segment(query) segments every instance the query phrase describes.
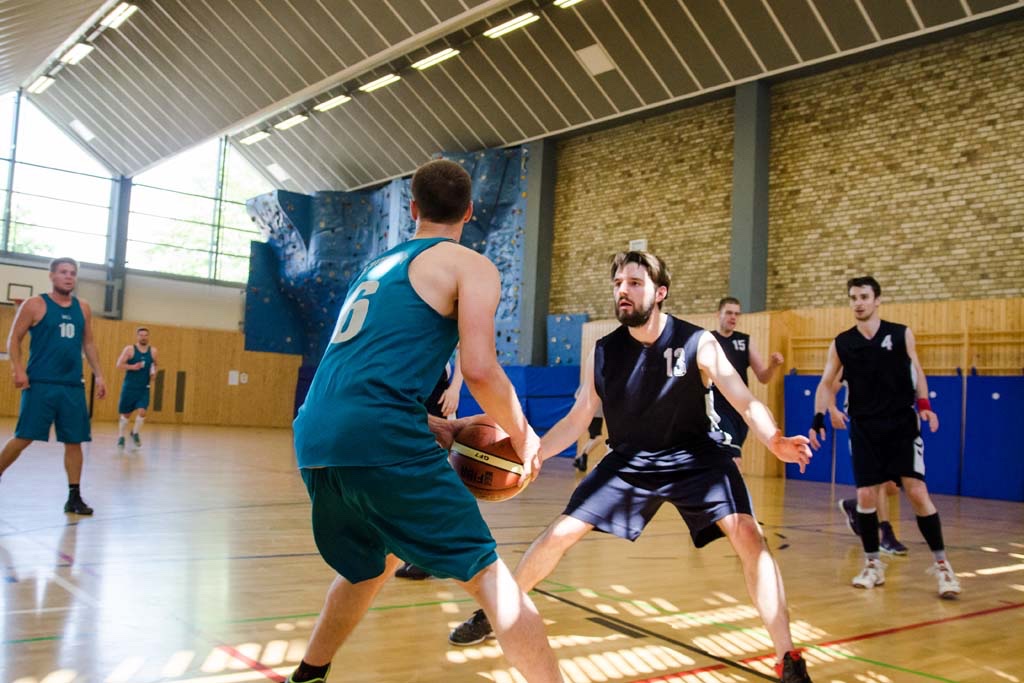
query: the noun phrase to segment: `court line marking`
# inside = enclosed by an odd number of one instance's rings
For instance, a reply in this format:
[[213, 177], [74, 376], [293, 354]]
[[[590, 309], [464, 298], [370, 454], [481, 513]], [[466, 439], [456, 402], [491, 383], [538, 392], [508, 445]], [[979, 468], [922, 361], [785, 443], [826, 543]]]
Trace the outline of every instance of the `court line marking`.
[[278, 673], [273, 669], [250, 657], [231, 646], [222, 644], [217, 647], [233, 658], [243, 663], [254, 671], [258, 672], [268, 679], [277, 683], [285, 683], [286, 677]]

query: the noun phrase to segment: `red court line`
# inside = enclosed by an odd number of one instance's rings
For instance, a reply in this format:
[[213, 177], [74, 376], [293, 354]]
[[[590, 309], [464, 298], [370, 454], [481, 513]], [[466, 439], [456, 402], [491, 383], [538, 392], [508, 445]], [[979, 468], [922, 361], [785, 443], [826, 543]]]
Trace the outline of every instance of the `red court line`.
[[217, 647], [237, 660], [242, 662], [252, 669], [262, 674], [268, 679], [277, 683], [285, 683], [286, 677], [282, 676], [263, 664], [247, 656], [235, 648], [227, 645], [221, 645]]
[[[943, 623], [982, 616], [1024, 607], [1024, 603], [1014, 603], [1006, 605], [944, 618], [904, 625], [826, 642], [815, 644], [816, 647], [825, 647], [843, 644], [916, 629]], [[635, 680], [631, 683], [667, 683], [667, 676], [683, 676], [722, 669], [726, 666], [719, 664], [698, 669], [676, 672], [653, 678]], [[741, 663], [746, 664], [774, 658], [774, 654], [756, 656], [740, 660]]]

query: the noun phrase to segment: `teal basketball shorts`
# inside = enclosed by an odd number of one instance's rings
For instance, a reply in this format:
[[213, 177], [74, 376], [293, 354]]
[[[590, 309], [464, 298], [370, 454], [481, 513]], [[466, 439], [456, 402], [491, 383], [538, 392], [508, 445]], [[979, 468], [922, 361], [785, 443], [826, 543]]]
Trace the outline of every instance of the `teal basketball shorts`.
[[118, 413], [122, 415], [127, 415], [137, 409], [148, 409], [150, 401], [149, 385], [141, 388], [122, 387], [119, 400], [118, 409]]
[[80, 385], [74, 386], [34, 382], [30, 382], [30, 387], [22, 391], [19, 415], [15, 431], [15, 437], [29, 440], [48, 441], [51, 425], [55, 426], [57, 442], [74, 444], [92, 441], [89, 416], [84, 387]]
[[327, 563], [350, 582], [355, 583], [379, 576], [384, 571], [386, 555], [391, 554], [425, 569], [435, 576], [466, 581], [497, 560], [496, 545], [475, 501], [441, 453], [437, 453], [392, 466], [304, 468], [300, 470], [312, 502], [312, 527], [318, 550]]

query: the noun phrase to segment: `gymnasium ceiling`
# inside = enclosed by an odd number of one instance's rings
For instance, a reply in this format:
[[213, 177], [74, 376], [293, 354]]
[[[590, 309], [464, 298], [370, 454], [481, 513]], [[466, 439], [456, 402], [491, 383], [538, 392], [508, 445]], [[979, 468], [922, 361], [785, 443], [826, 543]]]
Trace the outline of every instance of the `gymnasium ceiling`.
[[[275, 182], [281, 188], [305, 192], [362, 187], [407, 174], [436, 151], [468, 151], [537, 139], [700, 96], [767, 75], [772, 76], [993, 18], [1019, 20], [1024, 0], [584, 0], [564, 10], [548, 0], [133, 0], [139, 9], [120, 28], [105, 30], [92, 40], [96, 48], [77, 65], [64, 67], [46, 92], [28, 97], [80, 141], [69, 123], [77, 119], [96, 136], [83, 143], [118, 173], [131, 176], [201, 141], [228, 133], [235, 142], [264, 129], [270, 137], [237, 148], [261, 168], [276, 163], [289, 178]], [[37, 45], [33, 33], [0, 21], [0, 43], [5, 57], [0, 74], [9, 79], [22, 75], [24, 63], [57, 47], [58, 21], [66, 28], [102, 3], [65, 0], [0, 1], [0, 17], [19, 16], [24, 25], [46, 28], [49, 43]], [[540, 18], [523, 28], [491, 40], [482, 32], [529, 11]], [[421, 72], [409, 65], [450, 46], [461, 54]], [[371, 93], [357, 88], [393, 71], [402, 79]], [[324, 113], [312, 108], [342, 93], [353, 99]], [[271, 127], [299, 113], [310, 118], [284, 131]]]

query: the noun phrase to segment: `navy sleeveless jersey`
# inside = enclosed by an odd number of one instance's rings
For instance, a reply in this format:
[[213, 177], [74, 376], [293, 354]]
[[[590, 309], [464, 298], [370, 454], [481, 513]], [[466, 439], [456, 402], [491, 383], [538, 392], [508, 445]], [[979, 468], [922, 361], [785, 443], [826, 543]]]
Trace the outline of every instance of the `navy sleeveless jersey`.
[[296, 450], [299, 467], [351, 466], [356, 467], [391, 465], [432, 453], [443, 454], [428, 427], [425, 403], [458, 341], [457, 320], [442, 317], [415, 293], [408, 275], [409, 264], [421, 253], [446, 239], [438, 238], [411, 240], [382, 254], [369, 263], [351, 285], [330, 342], [294, 424]]
[[85, 326], [85, 317], [77, 297], [72, 296], [70, 307], [61, 307], [46, 294], [41, 294], [46, 306], [46, 312], [42, 319], [29, 330], [30, 336], [29, 358], [26, 370], [30, 383], [43, 383], [76, 386], [83, 385], [82, 349]]
[[669, 315], [665, 328], [655, 343], [645, 347], [630, 335], [627, 327], [622, 326], [597, 342], [594, 357], [594, 374], [596, 390], [601, 399], [609, 436], [610, 456], [623, 471], [658, 471], [685, 468], [695, 456], [714, 455], [720, 458], [721, 452], [709, 435], [711, 427], [709, 390], [705, 387], [697, 361], [697, 349], [704, 329]]
[[[716, 331], [711, 331], [713, 335], [719, 343], [728, 359], [738, 373], [744, 383], [749, 386], [748, 377], [750, 338], [747, 334], [736, 332], [727, 337]], [[724, 412], [732, 416], [735, 424], [743, 424], [743, 419], [719, 390], [716, 385], [713, 389], [714, 410], [720, 414]]]
[[150, 381], [150, 375], [152, 364], [152, 348], [148, 346], [145, 352], [140, 351], [137, 346], [133, 345], [133, 353], [126, 363], [133, 364], [140, 362], [144, 362], [144, 366], [137, 370], [127, 370], [125, 374], [124, 382], [121, 389], [145, 389], [149, 387]]
[[916, 379], [912, 363], [906, 348], [906, 326], [881, 320], [879, 329], [871, 339], [865, 338], [855, 326], [837, 336], [835, 340], [836, 350], [843, 368], [842, 376], [848, 387], [849, 415], [853, 418], [861, 418], [889, 416], [913, 409], [916, 396]]

